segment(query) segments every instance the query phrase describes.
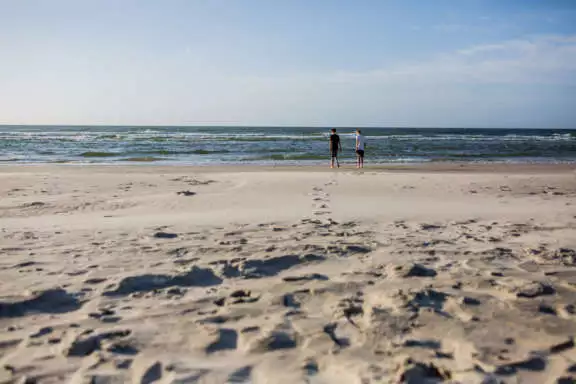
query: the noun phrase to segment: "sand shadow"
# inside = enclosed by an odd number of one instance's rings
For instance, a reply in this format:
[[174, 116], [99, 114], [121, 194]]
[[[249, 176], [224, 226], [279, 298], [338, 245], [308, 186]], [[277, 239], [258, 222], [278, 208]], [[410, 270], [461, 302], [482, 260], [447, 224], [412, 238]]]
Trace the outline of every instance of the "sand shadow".
[[207, 287], [222, 284], [222, 279], [215, 275], [211, 269], [193, 266], [187, 273], [180, 275], [174, 276], [159, 274], [147, 274], [127, 277], [121, 280], [119, 284], [115, 290], [104, 292], [104, 296], [115, 296], [126, 295], [137, 292], [146, 292], [175, 286], [186, 287]]
[[258, 278], [275, 276], [281, 272], [300, 264], [319, 261], [323, 261], [326, 257], [312, 254], [307, 254], [303, 256], [293, 255], [287, 255], [261, 260], [249, 260], [244, 263], [243, 270], [243, 274], [245, 278]]
[[238, 337], [237, 330], [223, 328], [218, 330], [219, 333], [218, 338], [216, 341], [206, 347], [205, 351], [209, 354], [220, 351], [225, 350], [235, 350], [237, 347]]
[[239, 369], [233, 372], [228, 378], [228, 383], [233, 384], [239, 384], [243, 383], [247, 384], [250, 383], [250, 379], [252, 371], [252, 367], [250, 366], [246, 366], [244, 367]]
[[0, 318], [5, 317], [17, 317], [24, 316], [31, 313], [40, 313], [55, 314], [71, 312], [79, 309], [83, 305], [80, 301], [63, 289], [51, 289], [40, 292], [30, 299], [14, 302], [0, 302]]

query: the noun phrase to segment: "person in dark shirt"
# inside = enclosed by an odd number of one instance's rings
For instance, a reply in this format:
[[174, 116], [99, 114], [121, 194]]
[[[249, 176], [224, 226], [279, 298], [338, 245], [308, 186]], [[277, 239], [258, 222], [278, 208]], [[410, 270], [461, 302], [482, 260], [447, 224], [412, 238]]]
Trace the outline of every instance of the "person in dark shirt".
[[336, 134], [336, 129], [332, 128], [331, 131], [330, 139], [329, 143], [330, 147], [331, 159], [330, 167], [333, 168], [335, 163], [339, 169], [338, 155], [338, 152], [342, 152], [342, 148], [340, 139], [339, 135]]

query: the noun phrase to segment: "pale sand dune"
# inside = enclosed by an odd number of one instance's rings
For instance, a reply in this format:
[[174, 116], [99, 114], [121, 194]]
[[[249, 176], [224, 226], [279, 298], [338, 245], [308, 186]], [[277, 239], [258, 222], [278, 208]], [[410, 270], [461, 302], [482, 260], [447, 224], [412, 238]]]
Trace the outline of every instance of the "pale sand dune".
[[572, 338], [576, 331], [576, 172], [575, 166], [465, 166], [452, 165], [366, 168], [362, 173], [352, 169], [223, 167], [112, 167], [20, 166], [0, 167], [0, 383], [442, 383], [570, 383], [576, 375], [576, 349]]

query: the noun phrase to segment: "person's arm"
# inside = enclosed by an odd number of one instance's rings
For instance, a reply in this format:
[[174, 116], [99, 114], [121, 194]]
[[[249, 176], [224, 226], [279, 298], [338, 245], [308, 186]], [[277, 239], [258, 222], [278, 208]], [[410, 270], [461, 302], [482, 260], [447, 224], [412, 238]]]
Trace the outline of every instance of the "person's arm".
[[359, 138], [360, 137], [356, 136], [355, 145], [355, 150], [358, 150], [359, 144]]
[[338, 141], [339, 151], [342, 152], [342, 147], [340, 138]]
[[333, 143], [331, 137], [329, 137], [329, 149], [331, 153], [333, 150]]

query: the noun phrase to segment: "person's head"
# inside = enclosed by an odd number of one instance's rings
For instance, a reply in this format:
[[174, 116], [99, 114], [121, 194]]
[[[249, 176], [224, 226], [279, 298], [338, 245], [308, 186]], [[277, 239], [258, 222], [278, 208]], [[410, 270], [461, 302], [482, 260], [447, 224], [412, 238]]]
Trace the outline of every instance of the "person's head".
[[360, 129], [356, 129], [356, 132], [358, 135], [361, 134], [361, 130]]
[[334, 128], [332, 128], [331, 131], [332, 134], [335, 134], [336, 133], [336, 129]]

